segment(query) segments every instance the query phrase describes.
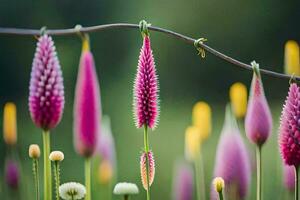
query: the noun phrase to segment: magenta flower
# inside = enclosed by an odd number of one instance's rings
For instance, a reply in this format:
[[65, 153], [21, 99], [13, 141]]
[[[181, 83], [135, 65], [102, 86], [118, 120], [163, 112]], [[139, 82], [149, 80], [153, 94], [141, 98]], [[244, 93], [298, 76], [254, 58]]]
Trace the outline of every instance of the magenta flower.
[[255, 61], [251, 63], [254, 69], [254, 70], [250, 92], [249, 101], [246, 115], [245, 124], [246, 134], [249, 140], [256, 144], [260, 146], [263, 145], [270, 135], [272, 127], [272, 118], [270, 110], [265, 96], [260, 74], [259, 71], [259, 66]]
[[[217, 149], [216, 159], [214, 173], [214, 177], [221, 177], [224, 179], [226, 187], [225, 188], [225, 194], [234, 194], [239, 199], [244, 199], [246, 196], [249, 189], [250, 183], [250, 179], [251, 171], [249, 155], [245, 145], [242, 139], [235, 119], [232, 114], [229, 106], [227, 106], [226, 111], [226, 115], [225, 120], [219, 141]], [[211, 193], [211, 199], [217, 199], [218, 195], [212, 186]]]
[[292, 166], [290, 166], [283, 164], [283, 175], [284, 185], [289, 191], [293, 192], [295, 188], [295, 168]]
[[290, 85], [288, 94], [282, 111], [279, 130], [279, 146], [281, 155], [286, 165], [293, 165], [298, 167], [300, 163], [300, 133], [299, 129], [300, 121], [300, 90], [296, 83]]
[[8, 186], [13, 189], [17, 189], [19, 186], [20, 177], [18, 165], [14, 160], [9, 160], [6, 162], [5, 173], [5, 179]]
[[158, 120], [159, 113], [158, 96], [158, 80], [153, 56], [150, 43], [150, 38], [146, 35], [143, 42], [143, 46], [140, 52], [137, 72], [135, 81], [134, 86], [134, 111], [136, 126], [140, 128], [145, 125], [153, 129], [156, 127]]
[[62, 74], [61, 68], [59, 62], [55, 48], [54, 43], [51, 37], [47, 35], [42, 35], [39, 39], [37, 44], [36, 51], [33, 62], [32, 67], [29, 91], [29, 108], [32, 120], [39, 127], [45, 130], [53, 129], [60, 121], [62, 116], [64, 105], [64, 90]]
[[193, 181], [194, 183], [193, 176], [193, 170], [189, 164], [182, 162], [182, 163], [178, 163], [176, 166], [174, 176], [175, 178], [173, 184], [173, 199], [176, 200], [192, 200], [193, 198]]
[[74, 110], [74, 121], [75, 147], [77, 152], [81, 155], [86, 157], [90, 157], [94, 152], [97, 146], [98, 136], [100, 132], [101, 111], [100, 94], [100, 89], [96, 71], [92, 53], [88, 49], [84, 49], [81, 56], [80, 64], [77, 79], [75, 95]]

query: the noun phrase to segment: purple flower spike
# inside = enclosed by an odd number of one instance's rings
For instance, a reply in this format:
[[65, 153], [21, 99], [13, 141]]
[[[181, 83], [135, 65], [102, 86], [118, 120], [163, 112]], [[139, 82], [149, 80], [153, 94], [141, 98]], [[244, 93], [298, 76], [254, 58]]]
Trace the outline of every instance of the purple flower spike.
[[5, 173], [5, 177], [7, 185], [11, 188], [13, 189], [17, 189], [19, 186], [19, 180], [20, 176], [18, 166], [16, 162], [12, 160], [8, 160], [6, 163]]
[[281, 116], [279, 132], [279, 147], [281, 155], [286, 165], [293, 165], [299, 168], [300, 162], [300, 132], [299, 128], [300, 124], [300, 88], [294, 83], [290, 85], [289, 91], [284, 105]]
[[294, 166], [283, 165], [283, 173], [284, 185], [289, 191], [293, 192], [295, 188], [295, 170]]
[[87, 49], [83, 49], [81, 57], [76, 86], [74, 108], [74, 127], [75, 141], [74, 141], [76, 150], [79, 154], [85, 157], [90, 157], [94, 152], [97, 146], [98, 138], [100, 131], [101, 112], [100, 93], [100, 89], [96, 71], [93, 56], [88, 47]]
[[253, 77], [251, 86], [248, 106], [246, 115], [245, 124], [246, 134], [249, 140], [256, 144], [260, 146], [263, 145], [270, 135], [272, 128], [272, 118], [270, 110], [265, 96], [260, 74], [259, 71], [259, 65], [254, 61], [251, 63], [254, 69]]
[[150, 38], [146, 35], [143, 42], [143, 46], [140, 53], [137, 72], [134, 85], [134, 111], [136, 126], [140, 128], [145, 125], [153, 129], [156, 127], [158, 120], [159, 113], [158, 96], [158, 80], [153, 56], [150, 43]]
[[[224, 179], [226, 187], [225, 188], [225, 194], [230, 195], [234, 194], [234, 199], [244, 199], [246, 196], [249, 189], [250, 183], [250, 179], [251, 171], [249, 155], [245, 145], [242, 139], [235, 119], [232, 114], [229, 106], [227, 106], [226, 111], [226, 115], [225, 122], [223, 126], [217, 149], [216, 159], [214, 173], [214, 177], [221, 177]], [[211, 200], [218, 200], [218, 195], [212, 186], [211, 191]]]
[[47, 35], [44, 35], [39, 38], [36, 49], [32, 66], [31, 77], [30, 81], [29, 94], [29, 108], [32, 120], [39, 127], [45, 130], [53, 129], [60, 121], [63, 113], [65, 99], [64, 98], [64, 89], [62, 73], [61, 69], [55, 48], [54, 43], [51, 37]]
[[183, 163], [178, 163], [176, 166], [174, 176], [175, 177], [173, 185], [173, 199], [176, 200], [192, 200], [193, 198], [193, 181], [194, 183], [193, 176], [193, 171], [191, 167], [191, 166], [186, 163], [182, 162]]

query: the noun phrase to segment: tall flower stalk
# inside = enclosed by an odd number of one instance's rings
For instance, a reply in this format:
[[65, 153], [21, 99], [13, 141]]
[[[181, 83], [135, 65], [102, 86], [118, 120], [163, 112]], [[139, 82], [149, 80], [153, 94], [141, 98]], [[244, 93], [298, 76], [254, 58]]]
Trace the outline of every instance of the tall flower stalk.
[[64, 157], [64, 156], [63, 152], [59, 151], [54, 151], [50, 153], [49, 158], [53, 163], [54, 163], [53, 168], [55, 183], [56, 196], [56, 200], [60, 200], [59, 195], [60, 197], [59, 193], [60, 179], [60, 162], [63, 161]]
[[98, 138], [101, 131], [100, 129], [101, 115], [100, 88], [95, 66], [93, 56], [90, 50], [89, 39], [88, 34], [82, 34], [82, 51], [76, 85], [74, 108], [74, 138], [75, 148], [78, 154], [85, 158], [85, 174], [86, 200], [91, 200], [91, 159], [96, 149], [98, 142]]
[[[154, 129], [157, 124], [159, 112], [158, 99], [158, 81], [153, 54], [152, 52], [148, 28], [149, 24], [145, 21], [143, 19], [140, 23], [140, 28], [143, 38], [143, 45], [141, 49], [138, 64], [137, 72], [134, 84], [134, 115], [137, 128], [144, 127], [144, 150], [141, 157], [141, 176], [144, 187], [147, 193], [147, 200], [150, 200], [150, 187], [153, 181], [154, 175], [154, 164], [153, 155], [150, 149], [148, 134], [148, 128]], [[144, 169], [146, 170], [146, 174], [144, 173]]]
[[64, 105], [64, 90], [62, 73], [53, 41], [51, 37], [44, 33], [38, 40], [37, 46], [32, 65], [29, 93], [29, 108], [32, 119], [36, 126], [37, 126], [43, 130], [43, 140], [44, 174], [44, 200], [52, 200], [51, 164], [49, 159], [50, 149], [50, 130], [58, 125], [62, 116]]
[[297, 84], [293, 83], [290, 86], [289, 91], [284, 104], [280, 120], [279, 137], [279, 147], [282, 158], [285, 164], [294, 167], [295, 185], [295, 200], [298, 200], [299, 195], [298, 193], [299, 181], [300, 149], [300, 145], [299, 128], [298, 130], [300, 119], [300, 113], [299, 115], [300, 107], [300, 89]]
[[257, 181], [257, 200], [261, 200], [262, 196], [262, 157], [261, 155], [262, 151], [262, 147], [271, 134], [272, 126], [272, 118], [269, 106], [265, 96], [263, 86], [259, 69], [259, 66], [254, 60], [251, 64], [253, 68], [253, 77], [250, 92], [249, 100], [245, 122], [246, 135], [250, 141], [256, 145]]

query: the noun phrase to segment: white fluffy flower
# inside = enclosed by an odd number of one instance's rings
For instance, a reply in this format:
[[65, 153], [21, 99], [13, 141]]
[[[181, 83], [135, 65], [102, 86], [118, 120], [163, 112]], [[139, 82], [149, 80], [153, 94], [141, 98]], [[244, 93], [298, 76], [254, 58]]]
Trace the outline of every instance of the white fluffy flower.
[[138, 194], [139, 192], [139, 190], [137, 186], [135, 185], [137, 184], [124, 182], [123, 183], [119, 183], [115, 185], [113, 193], [117, 195], [129, 195]]
[[82, 185], [82, 184], [74, 182], [67, 182], [69, 183], [65, 183], [61, 185], [60, 184], [59, 190], [59, 194], [62, 199], [67, 200], [72, 200], [72, 199], [76, 200], [83, 199], [85, 197], [86, 191], [85, 186]]

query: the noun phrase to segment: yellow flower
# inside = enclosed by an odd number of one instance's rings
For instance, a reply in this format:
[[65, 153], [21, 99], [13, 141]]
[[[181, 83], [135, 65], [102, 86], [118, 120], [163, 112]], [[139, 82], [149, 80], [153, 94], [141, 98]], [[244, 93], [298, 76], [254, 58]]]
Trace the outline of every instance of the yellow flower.
[[212, 127], [211, 126], [211, 109], [209, 105], [205, 102], [199, 101], [201, 102], [196, 103], [194, 107], [193, 108], [192, 117], [193, 125], [197, 127], [198, 127], [200, 135], [201, 135], [201, 140], [203, 140], [203, 141], [208, 138], [211, 132]]
[[216, 177], [215, 179], [214, 177], [213, 184], [215, 191], [219, 193], [222, 192], [223, 188], [224, 190], [225, 184], [223, 178], [219, 177]]
[[234, 113], [237, 118], [241, 118], [245, 116], [247, 108], [247, 89], [245, 85], [239, 82], [235, 83], [230, 87], [230, 89], [229, 94], [232, 107]]
[[3, 126], [4, 140], [8, 145], [12, 145], [16, 144], [17, 140], [17, 133], [16, 114], [16, 107], [14, 103], [9, 103], [11, 102], [7, 103], [6, 103], [4, 107], [4, 115]]
[[299, 76], [300, 74], [300, 65], [299, 50], [299, 46], [296, 41], [294, 41], [290, 40], [286, 42], [285, 47], [284, 63], [285, 73], [290, 75], [295, 74], [293, 75]]
[[199, 154], [200, 150], [201, 138], [198, 127], [192, 126], [191, 126], [187, 128], [185, 134], [185, 154], [187, 159], [190, 160], [195, 160]]
[[103, 160], [100, 164], [98, 170], [98, 174], [99, 182], [102, 184], [106, 184], [110, 183], [113, 177], [113, 168], [110, 162], [106, 160]]

